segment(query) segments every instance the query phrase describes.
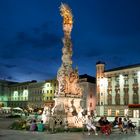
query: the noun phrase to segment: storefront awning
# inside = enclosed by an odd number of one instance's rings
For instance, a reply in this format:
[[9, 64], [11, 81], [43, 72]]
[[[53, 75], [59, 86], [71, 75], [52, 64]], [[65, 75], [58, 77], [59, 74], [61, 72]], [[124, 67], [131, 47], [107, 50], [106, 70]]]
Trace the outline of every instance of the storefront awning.
[[140, 108], [140, 104], [128, 104], [128, 107], [131, 108]]

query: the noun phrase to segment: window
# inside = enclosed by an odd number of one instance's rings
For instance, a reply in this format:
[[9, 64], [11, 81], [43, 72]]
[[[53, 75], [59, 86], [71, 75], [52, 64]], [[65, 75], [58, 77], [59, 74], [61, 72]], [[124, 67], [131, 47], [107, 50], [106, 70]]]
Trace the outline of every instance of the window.
[[133, 110], [133, 117], [135, 118], [139, 118], [139, 110]]
[[108, 80], [108, 87], [111, 87], [111, 83], [112, 85], [111, 81], [111, 77], [109, 77]]
[[92, 98], [92, 94], [90, 94], [90, 98]]
[[90, 107], [92, 107], [92, 103], [90, 103]]
[[125, 85], [128, 85], [128, 79], [125, 79], [124, 82]]
[[52, 90], [50, 90], [51, 95], [52, 94]]
[[116, 105], [120, 105], [120, 94], [118, 92], [115, 97], [115, 99]]
[[137, 84], [138, 83], [138, 79], [134, 78], [134, 84]]
[[119, 110], [116, 110], [115, 115], [116, 116], [120, 115], [119, 114]]
[[92, 109], [90, 112], [91, 116], [95, 116], [94, 111]]
[[128, 116], [128, 109], [124, 109], [124, 116]]
[[134, 93], [133, 96], [133, 104], [138, 104], [139, 102], [139, 98], [138, 93]]
[[112, 112], [112, 110], [110, 109], [108, 109], [108, 116], [111, 116]]
[[117, 86], [119, 86], [119, 79], [118, 75], [115, 79], [116, 85]]
[[138, 82], [138, 78], [137, 73], [134, 73], [133, 76], [134, 80], [134, 84], [137, 84]]
[[128, 85], [128, 75], [125, 75], [124, 78], [124, 84], [127, 85]]
[[108, 94], [108, 99], [107, 97], [108, 103], [108, 105], [112, 105], [112, 95], [110, 94]]
[[124, 96], [124, 105], [128, 105], [129, 103], [129, 97], [128, 93], [125, 93]]

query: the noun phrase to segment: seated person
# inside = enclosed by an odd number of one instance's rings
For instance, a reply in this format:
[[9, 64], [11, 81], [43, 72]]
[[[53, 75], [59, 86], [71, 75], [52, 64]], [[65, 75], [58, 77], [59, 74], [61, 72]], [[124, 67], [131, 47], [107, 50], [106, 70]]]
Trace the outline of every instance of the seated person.
[[115, 117], [115, 120], [113, 122], [113, 126], [114, 128], [118, 128], [119, 126], [119, 124], [118, 117]]
[[128, 120], [128, 128], [132, 129], [130, 130], [133, 131], [134, 130], [136, 126], [133, 124], [131, 120]]
[[36, 119], [35, 121], [34, 119], [31, 123], [30, 127], [30, 131], [36, 131], [37, 129]]
[[106, 115], [105, 117], [104, 115], [103, 124], [105, 125], [109, 125], [110, 123], [107, 119]]
[[104, 124], [104, 117], [102, 116], [99, 120], [98, 122], [100, 126], [103, 126]]
[[111, 129], [112, 127], [110, 122], [108, 121], [106, 116], [104, 116], [103, 123], [105, 127], [106, 133], [106, 134], [110, 134], [111, 133]]
[[118, 123], [118, 125], [121, 131], [123, 132], [123, 122], [121, 117], [120, 116]]
[[109, 121], [107, 119], [105, 115], [103, 118], [102, 116], [98, 122], [100, 125], [101, 132], [106, 134], [107, 135], [111, 133], [111, 126]]
[[90, 130], [94, 130], [96, 136], [97, 135], [99, 134], [96, 132], [96, 127], [92, 124], [92, 120], [90, 116], [89, 115], [86, 121], [86, 126], [88, 130], [88, 135], [90, 135]]
[[103, 116], [101, 117], [100, 118], [97, 123], [96, 128], [97, 126], [98, 130], [101, 130], [101, 126], [105, 125], [103, 123], [104, 116], [103, 118]]
[[44, 126], [43, 121], [42, 119], [40, 123], [38, 123], [37, 127], [39, 132], [43, 132], [45, 127]]
[[124, 117], [123, 124], [123, 131], [127, 133], [128, 123], [127, 119], [125, 118]]

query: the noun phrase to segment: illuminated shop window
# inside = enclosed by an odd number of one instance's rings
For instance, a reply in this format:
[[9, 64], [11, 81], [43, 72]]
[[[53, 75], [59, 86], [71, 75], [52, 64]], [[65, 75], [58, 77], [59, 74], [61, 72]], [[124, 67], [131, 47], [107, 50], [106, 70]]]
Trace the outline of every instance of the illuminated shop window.
[[115, 115], [116, 116], [120, 115], [119, 114], [119, 110], [116, 110]]
[[124, 109], [124, 116], [128, 116], [128, 109]]
[[112, 110], [110, 109], [108, 109], [108, 116], [111, 116], [112, 112]]
[[133, 117], [135, 118], [139, 118], [139, 110], [133, 110]]

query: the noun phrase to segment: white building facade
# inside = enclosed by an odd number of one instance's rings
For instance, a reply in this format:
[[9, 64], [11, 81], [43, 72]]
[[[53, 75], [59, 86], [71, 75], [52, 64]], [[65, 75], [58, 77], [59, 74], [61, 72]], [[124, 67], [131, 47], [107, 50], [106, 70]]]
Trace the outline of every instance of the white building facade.
[[96, 68], [97, 96], [97, 107], [96, 105], [97, 114], [100, 116], [104, 115], [109, 116], [131, 116], [129, 117], [139, 118], [140, 116], [140, 64], [132, 65], [121, 67], [116, 68], [108, 70], [105, 70], [105, 64], [101, 62], [97, 62], [99, 63], [96, 63]]

